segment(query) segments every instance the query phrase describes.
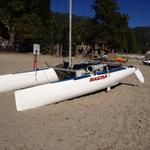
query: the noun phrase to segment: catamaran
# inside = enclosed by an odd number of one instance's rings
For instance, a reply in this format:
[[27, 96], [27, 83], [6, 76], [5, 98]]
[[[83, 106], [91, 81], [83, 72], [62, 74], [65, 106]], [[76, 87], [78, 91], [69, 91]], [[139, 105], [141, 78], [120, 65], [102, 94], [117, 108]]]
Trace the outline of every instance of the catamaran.
[[[106, 64], [101, 64], [97, 65], [87, 66], [86, 70], [84, 69], [77, 70], [73, 73], [74, 72], [69, 72], [71, 75], [69, 79], [68, 76], [63, 79], [59, 81], [42, 85], [25, 89], [19, 90], [15, 92], [16, 106], [18, 111], [21, 111], [34, 108], [54, 103], [59, 102], [77, 97], [91, 93], [104, 89], [108, 89], [106, 90], [109, 91], [111, 87], [119, 83], [123, 79], [131, 75], [131, 74], [135, 74], [141, 83], [144, 83], [144, 79], [142, 74], [138, 68], [134, 67], [129, 67], [120, 65]], [[65, 74], [66, 71], [60, 70], [58, 74], [62, 79], [62, 74]], [[41, 93], [39, 94], [36, 93]]]
[[145, 65], [150, 65], [150, 51], [147, 51], [144, 57], [143, 62]]
[[[19, 74], [4, 76], [0, 76], [0, 84], [4, 86], [0, 88], [0, 92], [1, 91], [15, 90], [16, 107], [18, 111], [22, 111], [39, 107], [54, 103], [55, 103], [70, 99], [91, 93], [104, 89], [105, 89], [109, 92], [112, 86], [114, 86], [121, 82], [121, 80], [131, 75], [131, 74], [135, 74], [138, 80], [142, 83], [144, 83], [144, 78], [141, 72], [138, 68], [131, 66], [125, 66], [120, 64], [108, 63], [102, 63], [99, 61], [90, 61], [73, 65], [72, 66], [71, 52], [72, 38], [71, 40], [72, 32], [71, 26], [72, 24], [72, 0], [70, 0], [70, 11], [69, 16], [70, 20], [69, 27], [69, 67], [65, 68], [51, 67], [45, 70], [38, 70], [36, 75], [36, 71], [27, 72]], [[9, 86], [9, 81], [14, 77], [14, 81], [10, 82], [11, 83]], [[9, 79], [10, 77], [10, 80], [6, 80]]]

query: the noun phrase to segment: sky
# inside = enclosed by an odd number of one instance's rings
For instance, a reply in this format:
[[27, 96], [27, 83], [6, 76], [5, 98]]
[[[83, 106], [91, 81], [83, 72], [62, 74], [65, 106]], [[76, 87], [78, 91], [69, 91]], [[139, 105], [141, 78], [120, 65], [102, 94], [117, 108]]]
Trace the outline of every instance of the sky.
[[[128, 14], [129, 18], [129, 26], [131, 27], [146, 26], [150, 26], [150, 0], [117, 0], [120, 8], [120, 12], [123, 13]], [[95, 14], [94, 10], [92, 8], [93, 0], [72, 0], [73, 2], [73, 14], [80, 16], [86, 16], [93, 17]], [[51, 10], [55, 12], [68, 12], [69, 6], [69, 0], [51, 0]]]

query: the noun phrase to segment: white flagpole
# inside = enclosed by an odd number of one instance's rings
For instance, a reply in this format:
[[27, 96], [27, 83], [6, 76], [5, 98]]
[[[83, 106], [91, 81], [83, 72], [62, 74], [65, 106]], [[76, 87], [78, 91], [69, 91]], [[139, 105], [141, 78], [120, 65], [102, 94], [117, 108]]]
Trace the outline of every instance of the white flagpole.
[[69, 5], [70, 3], [69, 8], [69, 66], [71, 69], [72, 65], [72, 0], [70, 0], [70, 1]]

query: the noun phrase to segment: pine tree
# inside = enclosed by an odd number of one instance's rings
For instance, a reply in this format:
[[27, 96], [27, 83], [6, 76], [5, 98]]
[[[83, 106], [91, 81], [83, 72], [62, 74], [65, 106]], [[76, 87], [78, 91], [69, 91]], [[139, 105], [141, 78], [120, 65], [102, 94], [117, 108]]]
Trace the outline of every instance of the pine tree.
[[18, 21], [22, 16], [24, 11], [23, 2], [24, 1], [18, 0], [1, 0], [0, 3], [1, 6], [0, 11], [0, 21], [7, 29], [9, 36], [9, 41], [11, 42], [9, 42], [11, 46], [11, 48], [13, 48], [15, 35], [16, 35], [16, 28]]
[[[127, 30], [128, 24], [128, 16], [123, 14], [123, 16], [119, 11], [119, 6], [116, 0], [95, 0], [94, 5], [93, 7], [96, 13], [95, 18], [96, 21], [100, 28], [99, 30], [100, 30], [98, 37], [100, 39], [106, 42], [110, 48], [116, 49], [120, 48], [119, 49], [124, 47], [126, 42], [125, 41], [124, 34]], [[122, 44], [122, 41], [124, 41], [124, 44]]]
[[4, 25], [8, 32], [9, 36], [9, 40], [13, 49], [14, 41], [15, 40], [22, 41], [25, 39], [29, 40], [32, 42], [37, 41], [41, 42], [42, 41], [47, 40], [48, 35], [50, 35], [50, 31], [51, 32], [49, 27], [51, 18], [50, 17], [50, 9], [49, 11], [50, 5], [50, 0], [5, 0], [1, 0], [0, 3], [1, 6], [0, 11], [0, 23]]

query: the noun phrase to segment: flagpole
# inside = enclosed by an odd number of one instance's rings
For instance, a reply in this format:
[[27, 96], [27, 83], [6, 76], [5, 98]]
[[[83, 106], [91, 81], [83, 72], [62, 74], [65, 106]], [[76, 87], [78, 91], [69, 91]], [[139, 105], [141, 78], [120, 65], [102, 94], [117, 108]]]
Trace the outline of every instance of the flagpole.
[[69, 3], [69, 66], [71, 69], [72, 65], [72, 0], [70, 0]]

